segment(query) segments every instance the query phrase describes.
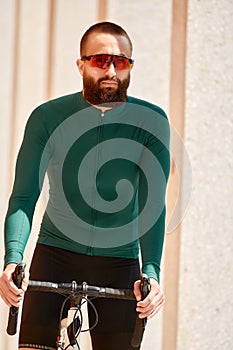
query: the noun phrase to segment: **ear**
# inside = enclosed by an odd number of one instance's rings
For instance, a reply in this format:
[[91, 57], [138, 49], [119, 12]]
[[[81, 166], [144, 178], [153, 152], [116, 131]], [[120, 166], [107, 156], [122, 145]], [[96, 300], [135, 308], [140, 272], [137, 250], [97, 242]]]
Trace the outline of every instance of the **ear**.
[[84, 61], [80, 60], [82, 59], [77, 59], [76, 62], [76, 64], [78, 68], [81, 75], [82, 76], [83, 76], [84, 68]]

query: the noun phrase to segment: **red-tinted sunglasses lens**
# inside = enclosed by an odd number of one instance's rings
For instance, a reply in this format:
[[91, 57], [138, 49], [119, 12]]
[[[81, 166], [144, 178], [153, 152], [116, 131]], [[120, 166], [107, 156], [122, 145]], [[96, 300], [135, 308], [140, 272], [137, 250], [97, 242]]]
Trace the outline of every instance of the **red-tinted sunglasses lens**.
[[111, 55], [94, 55], [92, 56], [88, 56], [84, 59], [87, 59], [91, 67], [95, 67], [103, 69], [106, 69], [112, 62], [116, 70], [123, 70], [128, 69], [131, 67], [132, 61], [128, 58], [123, 56]]

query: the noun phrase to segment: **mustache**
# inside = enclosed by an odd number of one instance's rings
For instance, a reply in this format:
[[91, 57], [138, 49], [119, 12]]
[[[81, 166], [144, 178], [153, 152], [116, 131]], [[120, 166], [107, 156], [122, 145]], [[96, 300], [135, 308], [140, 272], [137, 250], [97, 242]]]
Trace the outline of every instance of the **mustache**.
[[99, 84], [103, 81], [107, 81], [105, 80], [117, 82], [119, 85], [121, 82], [121, 80], [115, 76], [111, 78], [110, 78], [106, 76], [106, 77], [98, 79], [98, 84]]

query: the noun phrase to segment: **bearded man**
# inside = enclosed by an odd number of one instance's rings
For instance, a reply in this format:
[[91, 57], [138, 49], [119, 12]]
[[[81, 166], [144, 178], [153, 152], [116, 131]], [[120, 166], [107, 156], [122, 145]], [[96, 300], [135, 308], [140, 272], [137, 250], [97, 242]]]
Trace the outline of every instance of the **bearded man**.
[[[17, 160], [15, 180], [5, 221], [5, 268], [0, 280], [0, 293], [7, 305], [18, 307], [24, 298], [19, 340], [19, 349], [56, 349], [56, 343], [59, 336], [59, 318], [64, 296], [27, 290], [28, 281], [25, 277], [20, 290], [12, 283], [12, 273], [18, 263], [22, 262], [24, 250], [30, 233], [34, 209], [42, 187], [44, 176], [47, 171], [49, 182], [49, 198], [42, 222], [30, 269], [30, 279], [59, 282], [85, 281], [89, 284], [106, 287], [130, 289], [134, 290], [135, 301], [111, 300], [100, 298], [92, 300], [99, 316], [99, 323], [90, 331], [93, 350], [125, 350], [136, 349], [131, 344], [136, 318], [151, 319], [164, 305], [164, 295], [159, 283], [159, 275], [165, 228], [165, 200], [166, 186], [169, 173], [169, 126], [166, 115], [160, 108], [148, 102], [128, 96], [127, 91], [134, 62], [132, 58], [132, 42], [124, 29], [115, 23], [103, 22], [91, 26], [82, 37], [80, 44], [80, 57], [76, 63], [83, 80], [83, 91], [48, 101], [35, 109], [28, 120], [23, 141]], [[140, 282], [141, 271], [150, 277], [150, 293], [141, 301]], [[89, 303], [88, 312], [90, 327], [96, 322], [96, 315]], [[61, 317], [66, 317], [67, 309], [66, 304]]]

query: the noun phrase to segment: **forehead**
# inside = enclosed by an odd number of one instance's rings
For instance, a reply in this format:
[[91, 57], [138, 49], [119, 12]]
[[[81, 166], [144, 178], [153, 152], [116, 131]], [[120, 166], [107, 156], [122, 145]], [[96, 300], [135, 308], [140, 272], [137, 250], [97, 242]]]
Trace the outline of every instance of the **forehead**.
[[86, 46], [85, 44], [83, 55], [91, 55], [103, 53], [110, 54], [122, 54], [130, 57], [131, 55], [131, 51], [129, 42], [127, 38], [121, 35], [115, 35], [106, 33], [102, 33], [94, 32], [89, 35], [87, 39]]

